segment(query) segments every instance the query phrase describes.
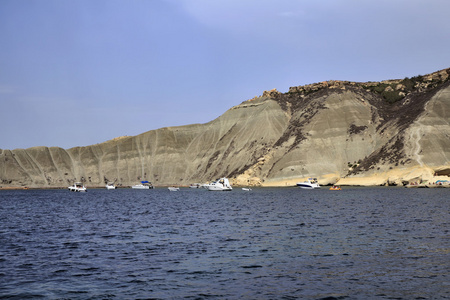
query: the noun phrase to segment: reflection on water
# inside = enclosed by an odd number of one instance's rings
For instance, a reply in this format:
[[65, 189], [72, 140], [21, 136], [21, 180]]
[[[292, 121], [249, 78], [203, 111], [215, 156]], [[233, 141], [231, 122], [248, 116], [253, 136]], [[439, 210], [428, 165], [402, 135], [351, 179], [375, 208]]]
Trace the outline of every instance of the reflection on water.
[[259, 188], [252, 191], [214, 192], [187, 188], [172, 194], [166, 189], [144, 190], [89, 190], [86, 194], [57, 190], [35, 191], [0, 191], [0, 298], [96, 299], [179, 298], [198, 299], [209, 298], [232, 299], [368, 299], [434, 299], [450, 297], [449, 270], [449, 189], [357, 188], [346, 188], [342, 191], [316, 190], [302, 190], [295, 188]]

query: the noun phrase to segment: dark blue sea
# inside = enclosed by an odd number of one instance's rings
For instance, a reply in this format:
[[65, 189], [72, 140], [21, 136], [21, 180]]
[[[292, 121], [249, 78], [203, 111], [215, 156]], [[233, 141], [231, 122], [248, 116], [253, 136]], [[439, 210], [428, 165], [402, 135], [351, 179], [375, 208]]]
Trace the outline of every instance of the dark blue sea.
[[206, 190], [183, 188], [178, 192], [170, 192], [164, 188], [149, 190], [120, 189], [116, 190], [89, 189], [87, 193], [75, 193], [64, 190], [40, 190], [0, 191], [0, 299], [441, 299], [450, 298], [450, 189], [362, 188], [344, 187], [343, 191], [303, 190], [295, 188], [256, 188], [249, 193], [236, 188], [231, 192], [210, 192]]

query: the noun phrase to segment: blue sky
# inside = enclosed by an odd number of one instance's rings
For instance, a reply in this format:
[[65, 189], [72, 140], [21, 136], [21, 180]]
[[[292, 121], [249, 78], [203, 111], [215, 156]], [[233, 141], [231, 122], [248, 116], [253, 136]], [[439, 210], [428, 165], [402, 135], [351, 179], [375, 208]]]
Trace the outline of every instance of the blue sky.
[[65, 148], [95, 144], [124, 135], [135, 135], [158, 128], [208, 122], [216, 118], [233, 106], [273, 88], [285, 93], [290, 87], [328, 80], [375, 81], [416, 76], [450, 67], [450, 23], [448, 19], [450, 0], [271, 0], [12, 0], [0, 0], [0, 149], [26, 148], [36, 146], [57, 146]]

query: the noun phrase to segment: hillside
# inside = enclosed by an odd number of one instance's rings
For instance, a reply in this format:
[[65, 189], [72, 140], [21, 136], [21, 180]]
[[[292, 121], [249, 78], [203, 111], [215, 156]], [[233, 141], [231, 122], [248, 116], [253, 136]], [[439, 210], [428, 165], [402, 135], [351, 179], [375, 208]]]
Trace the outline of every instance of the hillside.
[[320, 184], [344, 184], [377, 185], [389, 184], [400, 185], [410, 182], [445, 180], [450, 179], [450, 68], [430, 74], [403, 79], [361, 83], [345, 81], [329, 81], [303, 86], [291, 87], [287, 93], [281, 93], [275, 90], [264, 92], [262, 96], [256, 97], [231, 108], [218, 118], [208, 123], [157, 129], [136, 136], [119, 138], [95, 145], [65, 149], [54, 147], [35, 147], [26, 149], [0, 150], [0, 186], [5, 187], [66, 187], [74, 181], [84, 181], [87, 186], [102, 186], [107, 180], [126, 187], [144, 179], [151, 181], [156, 185], [187, 185], [193, 182], [205, 182], [223, 176], [229, 177], [233, 184], [245, 185], [284, 186], [292, 185], [308, 177], [318, 177]]

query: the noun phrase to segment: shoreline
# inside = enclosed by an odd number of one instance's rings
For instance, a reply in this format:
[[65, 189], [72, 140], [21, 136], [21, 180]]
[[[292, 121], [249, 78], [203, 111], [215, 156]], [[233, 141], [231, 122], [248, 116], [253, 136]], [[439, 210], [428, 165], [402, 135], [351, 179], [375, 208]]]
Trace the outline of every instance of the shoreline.
[[[397, 185], [376, 185], [354, 184], [329, 184], [321, 185], [321, 188], [327, 189], [332, 186], [336, 185], [342, 187], [365, 187], [369, 188], [372, 187], [386, 187], [409, 188], [450, 188], [450, 184], [430, 184], [421, 184], [403, 185], [405, 186]], [[62, 190], [69, 189], [66, 187], [56, 187], [58, 186], [50, 187], [51, 186], [43, 187], [28, 187], [0, 187], [0, 191], [17, 190]], [[296, 185], [274, 185], [270, 184], [272, 185], [250, 186], [253, 188], [296, 188]], [[175, 185], [162, 185], [160, 186], [154, 186], [155, 189], [165, 189]], [[88, 189], [106, 189], [105, 186], [87, 186]], [[123, 186], [121, 187], [116, 187], [116, 189], [132, 189], [131, 186]], [[240, 188], [249, 187], [244, 185], [234, 185], [234, 188]], [[189, 188], [189, 186], [176, 186], [182, 188]]]

